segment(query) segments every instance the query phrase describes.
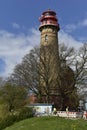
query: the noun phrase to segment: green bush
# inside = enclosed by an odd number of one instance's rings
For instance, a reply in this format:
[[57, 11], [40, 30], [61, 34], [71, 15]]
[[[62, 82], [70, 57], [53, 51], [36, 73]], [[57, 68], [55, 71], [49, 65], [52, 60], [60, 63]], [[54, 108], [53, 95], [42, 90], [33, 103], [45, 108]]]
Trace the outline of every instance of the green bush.
[[33, 117], [33, 112], [32, 108], [26, 107], [23, 108], [19, 111], [18, 120], [22, 120], [28, 118]]
[[11, 115], [7, 116], [4, 120], [3, 118], [0, 122], [0, 130], [1, 130], [7, 127], [8, 126], [12, 125], [16, 120], [18, 118], [14, 115]]
[[11, 126], [14, 122], [17, 122], [24, 119], [28, 118], [33, 117], [33, 113], [32, 108], [25, 107], [23, 108], [19, 111], [19, 114], [15, 115], [9, 115], [3, 119], [1, 120], [0, 121], [0, 130], [1, 130], [7, 127], [7, 126]]

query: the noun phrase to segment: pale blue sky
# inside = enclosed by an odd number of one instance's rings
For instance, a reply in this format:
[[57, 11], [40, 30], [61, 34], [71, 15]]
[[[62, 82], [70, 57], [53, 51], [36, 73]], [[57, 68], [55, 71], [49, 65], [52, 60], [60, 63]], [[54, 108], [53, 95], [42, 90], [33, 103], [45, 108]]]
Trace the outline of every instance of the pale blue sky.
[[38, 19], [43, 11], [44, 11], [50, 8], [51, 9], [55, 11], [56, 11], [60, 26], [61, 29], [59, 35], [60, 42], [66, 41], [66, 44], [70, 44], [76, 46], [80, 46], [81, 43], [87, 41], [87, 0], [0, 0], [0, 76], [6, 77], [7, 76], [11, 73], [15, 65], [19, 63], [24, 55], [34, 46], [40, 43], [40, 34], [38, 30], [39, 25], [39, 21]]

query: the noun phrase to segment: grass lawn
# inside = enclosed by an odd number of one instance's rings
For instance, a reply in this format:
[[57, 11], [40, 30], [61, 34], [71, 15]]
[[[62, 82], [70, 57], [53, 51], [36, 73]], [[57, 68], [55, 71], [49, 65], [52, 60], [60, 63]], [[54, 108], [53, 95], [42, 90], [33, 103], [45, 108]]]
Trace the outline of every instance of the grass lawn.
[[5, 129], [3, 130], [87, 130], [87, 121], [82, 119], [75, 119], [77, 120], [73, 119], [67, 119], [56, 117], [36, 117], [28, 119], [15, 123], [14, 125], [13, 125], [9, 127], [8, 127]]

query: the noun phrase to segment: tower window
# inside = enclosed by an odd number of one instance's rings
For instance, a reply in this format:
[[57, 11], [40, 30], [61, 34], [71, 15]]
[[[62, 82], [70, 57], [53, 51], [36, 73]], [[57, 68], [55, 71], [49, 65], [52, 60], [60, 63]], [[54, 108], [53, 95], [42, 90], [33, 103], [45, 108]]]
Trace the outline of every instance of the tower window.
[[45, 41], [49, 40], [48, 39], [48, 35], [45, 35]]

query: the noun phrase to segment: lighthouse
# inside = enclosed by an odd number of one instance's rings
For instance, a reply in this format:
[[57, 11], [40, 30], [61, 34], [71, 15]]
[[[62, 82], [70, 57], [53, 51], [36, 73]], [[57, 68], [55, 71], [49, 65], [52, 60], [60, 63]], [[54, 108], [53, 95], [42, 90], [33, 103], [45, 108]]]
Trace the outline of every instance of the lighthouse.
[[60, 63], [59, 60], [59, 55], [58, 38], [58, 32], [60, 29], [58, 21], [56, 14], [56, 12], [49, 9], [47, 11], [43, 12], [39, 19], [40, 20], [40, 24], [39, 29], [41, 34], [40, 41], [40, 81], [41, 93], [44, 101], [42, 102], [51, 103], [55, 103], [59, 100], [57, 100], [58, 94], [58, 86], [59, 70]]

